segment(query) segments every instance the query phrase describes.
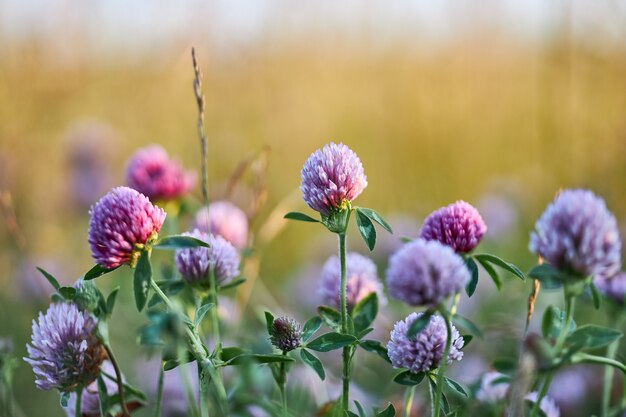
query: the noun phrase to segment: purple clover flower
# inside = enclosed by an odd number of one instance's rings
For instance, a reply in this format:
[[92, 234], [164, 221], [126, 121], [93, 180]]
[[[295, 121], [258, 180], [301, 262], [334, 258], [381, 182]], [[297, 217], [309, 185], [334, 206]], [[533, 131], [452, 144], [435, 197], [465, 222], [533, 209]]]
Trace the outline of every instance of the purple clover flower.
[[189, 233], [182, 233], [186, 236], [190, 236], [208, 243], [210, 247], [201, 247], [177, 250], [175, 257], [175, 262], [178, 270], [186, 281], [191, 284], [197, 284], [208, 288], [209, 284], [209, 268], [213, 268], [217, 284], [222, 285], [227, 283], [239, 275], [239, 268], [240, 260], [238, 252], [233, 245], [221, 236], [211, 235], [196, 229]]
[[[390, 341], [387, 346], [389, 357], [394, 368], [405, 368], [414, 373], [426, 372], [438, 368], [443, 358], [447, 336], [447, 332], [444, 319], [438, 315], [432, 316], [428, 325], [413, 338], [407, 337], [407, 332], [411, 324], [424, 314], [413, 312], [404, 320], [398, 321], [391, 332]], [[456, 328], [452, 326], [452, 333], [450, 351], [446, 362], [461, 361], [463, 355], [462, 349], [465, 343]]]
[[24, 360], [31, 365], [36, 376], [35, 383], [38, 389], [46, 390], [57, 389], [62, 392], [72, 391], [79, 387], [87, 386], [96, 379], [100, 372], [100, 366], [107, 354], [96, 335], [96, 321], [90, 314], [80, 311], [76, 305], [71, 303], [58, 303], [51, 305], [45, 314], [39, 313], [38, 323], [33, 320], [32, 329], [32, 341], [27, 347], [28, 356]]
[[301, 172], [301, 184], [300, 188], [305, 202], [309, 207], [325, 216], [329, 216], [332, 212], [342, 209], [346, 203], [351, 202], [367, 187], [367, 181], [362, 164], [356, 153], [342, 143], [338, 144], [332, 142], [315, 151], [306, 161]]
[[389, 292], [391, 296], [413, 306], [419, 306], [423, 305], [434, 306], [462, 289], [470, 279], [470, 274], [462, 258], [449, 247], [443, 245], [437, 241], [427, 241], [420, 238], [406, 244], [390, 258], [389, 264], [386, 275]]
[[594, 283], [599, 290], [608, 298], [620, 306], [624, 306], [626, 303], [626, 272], [621, 272], [611, 277], [606, 277], [602, 275], [596, 276], [594, 279]]
[[433, 212], [425, 219], [420, 232], [420, 237], [426, 240], [434, 240], [452, 248], [456, 253], [467, 253], [472, 251], [479, 243], [485, 233], [487, 228], [478, 210], [471, 205], [463, 201], [456, 202]]
[[[346, 296], [347, 306], [350, 311], [357, 303], [371, 293], [376, 292], [378, 296], [379, 302], [385, 303], [382, 285], [378, 278], [377, 269], [376, 264], [370, 259], [356, 252], [351, 252], [346, 255], [346, 266], [347, 288]], [[336, 308], [340, 308], [340, 292], [341, 280], [340, 261], [337, 255], [332, 255], [325, 263], [321, 272], [321, 284], [318, 291], [323, 303], [326, 303], [332, 307]]]
[[90, 220], [88, 234], [88, 240], [94, 260], [102, 267], [111, 269], [127, 263], [133, 266], [140, 251], [137, 245], [145, 245], [149, 239], [155, 238], [162, 226], [166, 216], [164, 210], [153, 205], [146, 196], [133, 189], [126, 187], [117, 187], [112, 190], [95, 204], [90, 211]]
[[271, 328], [271, 335], [270, 339], [273, 346], [284, 352], [292, 351], [301, 345], [302, 329], [300, 325], [294, 319], [287, 317], [281, 317], [274, 319]]
[[126, 172], [126, 179], [128, 186], [140, 192], [149, 198], [155, 200], [170, 200], [179, 198], [188, 192], [195, 185], [195, 174], [192, 172], [185, 172], [181, 165], [177, 161], [170, 159], [165, 149], [158, 145], [153, 145], [137, 150], [130, 159], [127, 165]]
[[603, 200], [589, 190], [564, 190], [557, 197], [545, 210], [535, 225], [535, 231], [531, 233], [529, 248], [532, 252], [542, 257], [553, 266], [562, 271], [577, 274], [583, 277], [600, 275], [611, 276], [617, 273], [621, 267], [621, 242], [615, 217], [610, 213]]
[[245, 248], [248, 243], [248, 233], [249, 225], [247, 215], [239, 208], [228, 201], [217, 201], [210, 204], [208, 209], [204, 207], [197, 212], [195, 219], [195, 226], [202, 231], [221, 236], [233, 244], [236, 248], [241, 249]]
[[[96, 380], [83, 389], [81, 400], [81, 413], [82, 417], [101, 417], [99, 405], [99, 397], [97, 381]], [[106, 388], [108, 396], [115, 396], [118, 392], [117, 382], [106, 377], [103, 378]], [[67, 417], [74, 417], [75, 415], [76, 394], [71, 392], [68, 402], [68, 406], [65, 410]], [[115, 375], [115, 371], [110, 361], [106, 360], [101, 364], [101, 371], [111, 375]]]
[[[553, 399], [545, 395], [540, 402], [539, 407], [547, 417], [560, 417], [560, 409], [556, 404]], [[532, 402], [533, 404], [536, 403], [538, 396], [538, 392], [535, 391], [528, 394], [525, 399]]]
[[505, 399], [509, 387], [509, 383], [505, 381], [496, 381], [499, 379], [505, 377], [505, 375], [496, 371], [492, 371], [483, 375], [479, 389], [476, 394], [476, 399], [484, 403], [495, 404]]

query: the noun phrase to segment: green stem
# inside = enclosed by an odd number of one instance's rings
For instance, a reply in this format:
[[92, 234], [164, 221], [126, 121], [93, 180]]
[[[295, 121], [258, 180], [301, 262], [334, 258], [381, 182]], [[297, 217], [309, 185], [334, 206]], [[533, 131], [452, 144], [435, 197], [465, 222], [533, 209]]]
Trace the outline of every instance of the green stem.
[[437, 378], [436, 389], [434, 399], [432, 406], [433, 410], [433, 416], [439, 416], [440, 412], [440, 406], [444, 382], [444, 376], [445, 370], [447, 363], [451, 345], [452, 339], [452, 330], [449, 317], [447, 311], [441, 311], [446, 327], [447, 334], [446, 339], [446, 343], [443, 356], [439, 365], [437, 373]]
[[[286, 392], [286, 378], [287, 374], [286, 369], [286, 363], [281, 361], [280, 366], [280, 378], [279, 387], [281, 394], [283, 413], [283, 417], [287, 417], [288, 415], [287, 397]], [[286, 352], [283, 352], [283, 356], [286, 356]]]
[[212, 332], [214, 341], [214, 345], [215, 355], [217, 355], [221, 349], [221, 340], [219, 324], [218, 307], [217, 286], [214, 268], [210, 266], [209, 271], [209, 283], [210, 287], [209, 292], [210, 301], [213, 305], [209, 312], [211, 316], [212, 324]]
[[[340, 261], [341, 283], [340, 295], [342, 334], [349, 334], [348, 325], [347, 294], [346, 240], [346, 234], [344, 232], [338, 234], [339, 242], [339, 255]], [[342, 408], [345, 413], [349, 408], [349, 395], [350, 373], [350, 346], [343, 347], [343, 367], [342, 378], [343, 382], [342, 401]]]
[[159, 373], [159, 377], [157, 386], [156, 407], [155, 413], [155, 417], [160, 417], [161, 415], [161, 409], [162, 397], [164, 382], [164, 365], [162, 359], [160, 363]]
[[207, 376], [203, 374], [202, 368], [198, 365], [198, 378], [200, 386], [200, 417], [209, 417], [208, 405], [210, 400], [209, 397], [208, 383]]
[[434, 398], [433, 384], [430, 383], [430, 380], [429, 383], [429, 396], [431, 404], [431, 417], [439, 417], [437, 416], [438, 412], [438, 408], [435, 407]]
[[[602, 397], [601, 412], [601, 417], [608, 417], [613, 384], [614, 368], [610, 366], [606, 366], [604, 370], [603, 391]], [[619, 342], [617, 339], [607, 347], [607, 351], [606, 358], [613, 360], [615, 357], [619, 346]], [[610, 315], [609, 327], [613, 328], [617, 328], [617, 320], [615, 315]]]
[[179, 367], [184, 390], [188, 406], [188, 410], [189, 415], [193, 417], [197, 417], [199, 414], [192, 387], [189, 379], [189, 375], [187, 371], [187, 367]]
[[404, 407], [404, 413], [405, 417], [410, 417], [412, 408], [415, 391], [415, 386], [411, 386], [411, 387], [407, 389], [405, 398]]
[[[575, 297], [566, 294], [566, 312], [565, 319], [562, 323], [561, 327], [555, 346], [555, 357], [560, 357], [561, 353], [571, 322], [573, 315], [575, 303]], [[539, 410], [541, 402], [547, 393], [554, 376], [554, 371], [550, 371], [547, 375], [542, 385], [536, 400], [531, 410], [530, 417], [536, 417]]]
[[76, 396], [75, 415], [76, 417], [80, 417], [82, 416], [81, 411], [81, 405], [83, 388], [82, 385], [76, 392]]
[[113, 366], [115, 373], [118, 392], [119, 398], [119, 402], [122, 412], [123, 417], [130, 417], [130, 414], [127, 408], [125, 398], [123, 381], [121, 372], [118, 364], [113, 353], [111, 346], [107, 343], [105, 343], [104, 346], [110, 361]]

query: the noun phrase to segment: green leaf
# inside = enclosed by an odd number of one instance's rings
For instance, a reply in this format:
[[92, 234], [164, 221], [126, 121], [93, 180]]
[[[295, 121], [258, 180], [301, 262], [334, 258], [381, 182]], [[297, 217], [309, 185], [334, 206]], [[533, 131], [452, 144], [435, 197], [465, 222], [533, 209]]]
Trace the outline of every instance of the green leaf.
[[458, 327], [462, 327], [474, 335], [482, 339], [483, 335], [479, 328], [470, 320], [462, 316], [455, 314], [452, 318], [453, 323]]
[[114, 288], [109, 295], [106, 301], [106, 308], [107, 312], [109, 315], [113, 313], [113, 311], [116, 301], [116, 299], [120, 289], [119, 285], [118, 287]]
[[214, 303], [206, 303], [198, 308], [195, 313], [194, 318], [194, 322], [193, 324], [196, 329], [199, 325], [209, 310], [214, 307]]
[[427, 327], [434, 313], [433, 311], [427, 310], [422, 315], [412, 322], [407, 331], [407, 338], [413, 338], [424, 329]]
[[108, 412], [107, 402], [108, 400], [108, 396], [106, 384], [101, 374], [97, 379], [98, 392], [99, 402], [99, 410], [101, 416], [106, 416]]
[[380, 417], [395, 417], [396, 411], [395, 413], [395, 409], [391, 403], [389, 403], [386, 409], [380, 412], [375, 416]]
[[315, 223], [319, 223], [320, 221], [313, 218], [303, 213], [299, 212], [290, 212], [286, 214], [285, 213], [284, 218], [287, 219]]
[[564, 276], [555, 268], [553, 266], [546, 263], [533, 267], [528, 273], [528, 276], [539, 281], [544, 289], [557, 289], [561, 287], [563, 283]]
[[246, 353], [246, 354], [239, 355], [227, 362], [227, 365], [239, 365], [249, 363], [275, 363], [294, 362], [294, 358], [280, 354], [250, 354]]
[[273, 332], [272, 331], [273, 324], [274, 320], [274, 317], [272, 313], [266, 311], [264, 314], [265, 314], [266, 324], [266, 328], [269, 336], [270, 335], [271, 336]]
[[488, 274], [489, 275], [499, 291], [500, 289], [501, 291], [502, 283], [498, 274], [494, 267], [489, 263], [483, 260], [479, 259], [478, 260], [478, 261], [483, 268]]
[[354, 402], [359, 414], [359, 417], [366, 417], [366, 414], [363, 407], [359, 402], [360, 401], [354, 400]]
[[566, 343], [570, 345], [593, 349], [609, 345], [614, 341], [622, 337], [623, 333], [617, 330], [593, 325], [584, 325], [577, 329], [566, 338]]
[[382, 227], [388, 232], [392, 234], [393, 234], [393, 232], [391, 226], [384, 220], [380, 214], [375, 211], [371, 209], [365, 208], [357, 208], [356, 210], [361, 212], [371, 220], [377, 223]]
[[320, 352], [326, 352], [334, 350], [339, 349], [352, 344], [358, 340], [354, 336], [335, 332], [331, 332], [323, 335], [306, 344], [306, 348]]
[[373, 340], [367, 340], [360, 342], [360, 346], [365, 350], [369, 352], [375, 353], [388, 363], [391, 363], [390, 359], [388, 355], [387, 348], [382, 345], [379, 341]]
[[490, 254], [480, 254], [475, 256], [475, 258], [480, 261], [488, 262], [501, 268], [509, 272], [518, 277], [522, 280], [525, 280], [525, 274], [518, 268], [514, 265], [494, 255]]
[[152, 278], [152, 273], [149, 255], [147, 251], [142, 251], [137, 263], [134, 273], [134, 294], [136, 306], [139, 311], [143, 310], [147, 300], [150, 287], [150, 282]]
[[37, 270], [45, 277], [55, 290], [59, 290], [60, 289], [60, 285], [57, 279], [49, 273], [42, 268], [38, 267], [37, 266]]
[[60, 403], [61, 407], [65, 408], [68, 406], [68, 402], [70, 394], [69, 392], [63, 392], [65, 393], [60, 393]]
[[597, 311], [600, 308], [601, 304], [601, 298], [602, 298], [597, 288], [593, 282], [593, 280], [590, 284], [590, 289], [594, 306]]
[[453, 380], [449, 378], [444, 376], [444, 380], [447, 386], [449, 387], [461, 395], [465, 397], [469, 397], [467, 392], [460, 384]]
[[225, 290], [229, 289], [234, 288], [246, 282], [246, 279], [244, 278], [238, 278], [226, 284], [219, 286], [219, 290]]
[[470, 280], [466, 286], [466, 292], [469, 298], [473, 295], [476, 289], [478, 282], [479, 277], [478, 268], [474, 260], [470, 257], [465, 259], [466, 265], [470, 272], [471, 276]]
[[304, 342], [308, 341], [313, 334], [320, 328], [322, 321], [321, 317], [315, 316], [306, 322], [303, 327], [302, 335], [302, 339]]
[[73, 300], [76, 295], [76, 289], [72, 287], [61, 287], [57, 290], [65, 300]]
[[358, 229], [362, 237], [370, 251], [374, 249], [376, 241], [376, 231], [372, 222], [367, 216], [358, 209], [356, 211], [356, 218]]
[[315, 356], [305, 349], [301, 349], [300, 353], [302, 361], [305, 363], [315, 371], [318, 375], [322, 381], [325, 380], [325, 371], [323, 366], [319, 359]]
[[234, 358], [243, 354], [246, 354], [251, 353], [239, 347], [223, 347], [220, 351], [220, 359], [225, 362], [226, 362]]
[[471, 342], [473, 340], [473, 336], [471, 335], [462, 335], [461, 337], [463, 341], [463, 348], [467, 347]]
[[84, 275], [83, 279], [86, 281], [94, 279], [111, 272], [119, 268], [119, 266], [112, 268], [108, 269], [103, 267], [98, 264], [97, 264], [92, 268]]
[[417, 385], [423, 381], [425, 374], [422, 372], [416, 374], [412, 373], [408, 370], [404, 370], [398, 374], [393, 378], [393, 381], [401, 385], [409, 386], [413, 386]]
[[339, 332], [341, 331], [341, 316], [340, 312], [330, 307], [326, 306], [319, 306], [317, 310], [320, 317], [324, 323], [324, 324], [333, 330]]
[[506, 374], [511, 374], [515, 369], [516, 365], [514, 361], [509, 359], [498, 359], [494, 361], [492, 365], [495, 370], [501, 373]]
[[165, 237], [159, 240], [157, 244], [153, 246], [154, 249], [173, 250], [194, 248], [201, 247], [210, 247], [209, 244], [199, 239], [190, 236], [176, 235]]
[[369, 327], [375, 319], [378, 312], [378, 298], [376, 292], [372, 292], [357, 303], [352, 312], [352, 317], [354, 322], [355, 330], [359, 332]]
[[357, 414], [351, 411], [347, 410], [344, 411], [346, 417], [360, 417]]

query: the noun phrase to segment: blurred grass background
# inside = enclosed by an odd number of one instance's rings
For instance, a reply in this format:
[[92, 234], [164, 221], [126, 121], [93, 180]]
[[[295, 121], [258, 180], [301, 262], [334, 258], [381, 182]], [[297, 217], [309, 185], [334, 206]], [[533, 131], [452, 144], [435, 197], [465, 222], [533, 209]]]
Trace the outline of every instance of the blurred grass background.
[[[80, 25], [28, 37], [0, 31], [0, 188], [9, 193], [26, 246], [20, 250], [5, 221], [0, 226], [0, 335], [13, 336], [19, 357], [29, 334], [29, 322], [46, 302], [29, 302], [15, 296], [22, 261], [55, 263], [69, 283], [92, 265], [86, 238], [88, 208], [76, 208], [68, 201], [68, 155], [76, 142], [69, 139], [77, 125], [95, 122], [111, 130], [99, 152], [106, 165], [108, 187], [123, 184], [125, 161], [136, 148], [158, 142], [190, 168], [200, 168], [200, 151], [195, 129], [196, 110], [192, 89], [191, 46], [195, 44], [204, 76], [204, 89], [207, 99], [206, 122], [210, 144], [210, 182], [215, 189], [230, 175], [237, 163], [268, 145], [270, 152], [267, 174], [268, 200], [259, 217], [258, 228], [279, 202], [289, 209], [305, 210], [298, 197], [299, 170], [310, 153], [330, 140], [345, 142], [361, 156], [370, 185], [356, 203], [390, 215], [401, 213], [418, 221], [438, 207], [461, 198], [475, 204], [487, 193], [503, 194], [513, 202], [519, 217], [503, 241], [487, 243], [494, 252], [527, 268], [535, 262], [526, 249], [528, 231], [545, 205], [560, 187], [589, 187], [604, 197], [620, 222], [626, 224], [626, 197], [624, 190], [626, 142], [626, 44], [622, 30], [621, 42], [609, 41], [601, 30], [590, 43], [587, 32], [579, 33], [570, 26], [577, 2], [562, 2], [565, 23], [555, 26], [546, 38], [526, 40], [509, 35], [506, 19], [495, 26], [481, 23], [440, 43], [405, 31], [381, 43], [378, 36], [392, 29], [358, 24], [356, 34], [322, 26], [320, 30], [294, 35], [293, 21], [288, 36], [282, 36], [279, 19], [273, 18], [254, 41], [231, 44], [190, 25], [160, 47], [150, 44], [140, 51], [106, 44], [82, 34]], [[273, 239], [262, 255], [260, 278], [281, 302], [283, 285], [303, 263], [322, 260], [335, 251], [334, 242], [321, 238], [321, 229], [293, 223]], [[29, 415], [39, 415], [42, 405], [55, 403], [56, 396], [35, 392], [31, 370], [23, 363], [17, 374], [17, 397]], [[124, 361], [130, 362], [135, 350], [133, 329], [116, 329]], [[600, 12], [614, 27], [623, 28], [624, 14]], [[131, 309], [119, 311], [119, 320], [141, 323]], [[514, 289], [521, 309], [528, 289], [519, 285]], [[102, 286], [128, 285], [122, 273]], [[323, 249], [313, 256], [311, 240]], [[364, 252], [364, 246], [355, 240], [352, 247]], [[27, 401], [46, 397], [48, 403]], [[323, 21], [326, 8], [315, 17]], [[158, 19], [151, 28], [158, 32]], [[523, 310], [511, 313], [523, 317]]]

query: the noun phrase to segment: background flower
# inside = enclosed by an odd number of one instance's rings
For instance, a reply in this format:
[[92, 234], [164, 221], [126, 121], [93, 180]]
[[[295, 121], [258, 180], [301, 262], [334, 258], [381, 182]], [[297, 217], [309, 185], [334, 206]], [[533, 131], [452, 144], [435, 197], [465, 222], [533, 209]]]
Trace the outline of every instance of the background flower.
[[205, 206], [199, 210], [195, 217], [195, 226], [202, 231], [223, 237], [239, 249], [245, 248], [248, 243], [248, 229], [249, 227], [247, 215], [238, 207], [228, 201], [217, 201], [210, 204], [208, 210]]
[[302, 330], [301, 325], [291, 318], [287, 317], [280, 317], [273, 320], [271, 328], [272, 331], [270, 336], [271, 343], [278, 349], [284, 352], [288, 352], [295, 349], [300, 346], [301, 342]]
[[450, 247], [457, 253], [467, 253], [473, 250], [479, 243], [485, 233], [487, 228], [479, 212], [471, 205], [463, 201], [458, 201], [432, 213], [425, 219], [420, 232], [420, 237], [426, 240], [435, 240]]

